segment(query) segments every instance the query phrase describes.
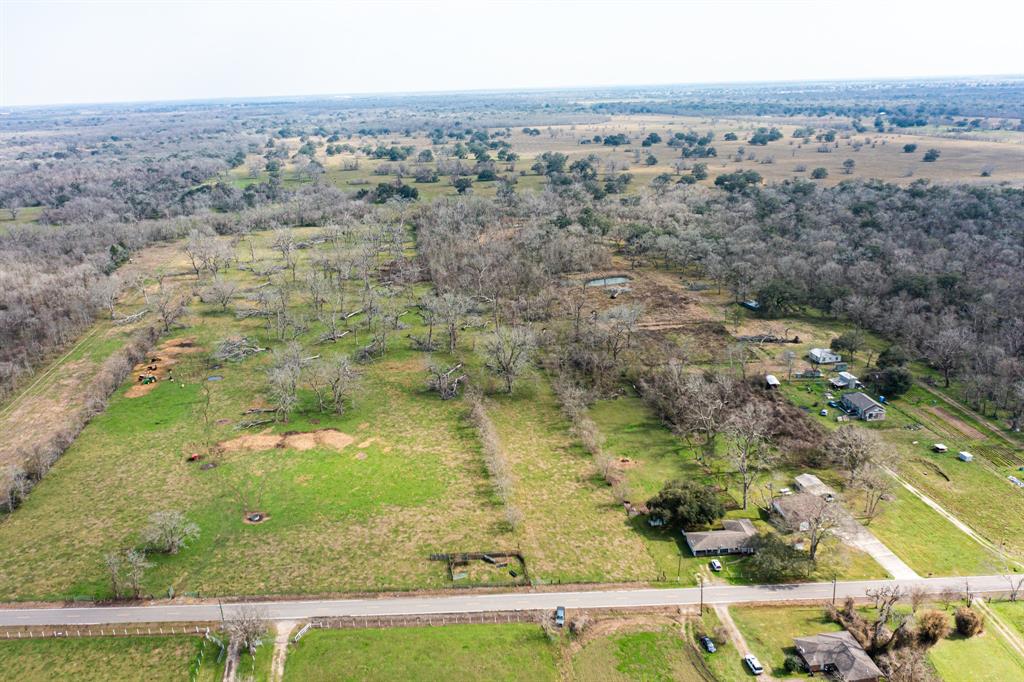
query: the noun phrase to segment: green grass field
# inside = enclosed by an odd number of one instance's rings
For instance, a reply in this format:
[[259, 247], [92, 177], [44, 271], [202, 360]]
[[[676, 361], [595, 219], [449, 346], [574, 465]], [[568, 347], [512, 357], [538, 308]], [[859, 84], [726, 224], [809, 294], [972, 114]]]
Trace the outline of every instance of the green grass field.
[[612, 682], [640, 681], [647, 682], [704, 682], [710, 679], [705, 671], [694, 662], [698, 655], [684, 638], [677, 627], [658, 628], [642, 628], [594, 638], [588, 641], [572, 658], [570, 679], [582, 682], [593, 680]]
[[484, 680], [529, 680], [538, 682], [559, 679], [556, 661], [557, 646], [548, 642], [538, 625], [531, 624], [507, 625], [457, 625], [442, 627], [317, 631], [309, 632], [289, 653], [285, 668], [285, 679], [306, 682], [353, 680], [406, 681], [450, 679], [453, 675], [463, 679]]
[[[187, 680], [202, 641], [198, 638], [182, 636], [166, 637], [115, 637], [72, 639], [32, 639], [0, 642], [0, 669], [4, 678], [21, 682], [41, 682], [53, 680], [74, 680], [84, 682], [104, 682], [108, 680], [150, 682]], [[216, 649], [208, 645], [203, 664], [199, 666], [198, 682], [214, 682], [221, 679], [224, 663], [216, 664]]]
[[732, 617], [752, 651], [771, 674], [777, 677], [786, 677], [784, 665], [786, 653], [793, 653], [793, 638], [797, 637], [841, 630], [841, 626], [828, 620], [824, 614], [823, 607], [792, 607], [786, 608], [770, 607], [739, 607], [730, 609]]
[[929, 650], [927, 659], [943, 682], [1001, 682], [1024, 679], [1024, 662], [992, 629], [968, 639], [955, 634], [939, 643]]

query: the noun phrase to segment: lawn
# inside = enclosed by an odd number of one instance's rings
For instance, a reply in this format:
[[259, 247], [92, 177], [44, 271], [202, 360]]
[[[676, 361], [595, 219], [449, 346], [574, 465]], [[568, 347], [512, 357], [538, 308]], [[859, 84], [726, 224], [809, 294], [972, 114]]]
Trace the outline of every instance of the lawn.
[[730, 609], [732, 617], [751, 649], [770, 674], [779, 677], [786, 677], [784, 666], [786, 654], [793, 652], [793, 638], [797, 637], [841, 630], [841, 626], [827, 619], [821, 606], [814, 607], [738, 607]]
[[883, 511], [866, 527], [918, 573], [924, 577], [950, 575], [976, 575], [990, 573], [997, 564], [994, 556], [987, 550], [895, 481], [892, 488], [893, 500], [884, 503]]
[[[189, 679], [190, 668], [197, 656], [202, 640], [195, 637], [175, 636], [171, 637], [118, 637], [67, 639], [32, 639], [0, 642], [0, 666], [4, 679], [34, 682], [63, 679], [71, 679], [82, 682], [104, 682], [108, 680], [154, 682], [161, 680], [176, 681]], [[213, 682], [221, 679], [224, 664], [216, 664], [216, 649], [207, 645], [206, 654], [197, 679], [202, 682]]]
[[556, 663], [557, 646], [549, 643], [539, 626], [532, 624], [504, 625], [457, 625], [437, 627], [349, 630], [317, 630], [309, 633], [290, 651], [285, 668], [285, 680], [318, 682], [330, 680], [425, 681], [457, 678], [471, 680], [555, 680], [559, 678]]
[[597, 637], [589, 641], [572, 657], [570, 679], [583, 681], [598, 680], [613, 682], [636, 680], [647, 682], [703, 682], [711, 678], [694, 659], [699, 655], [684, 638], [678, 627], [647, 628]]
[[966, 639], [956, 634], [940, 642], [928, 651], [927, 660], [944, 682], [1004, 682], [1024, 679], [1024, 663], [994, 630], [988, 629], [982, 634]]
[[1024, 602], [1020, 601], [1015, 602], [1005, 601], [993, 601], [988, 603], [988, 606], [993, 609], [1004, 623], [1017, 630], [1020, 635], [1024, 638]]

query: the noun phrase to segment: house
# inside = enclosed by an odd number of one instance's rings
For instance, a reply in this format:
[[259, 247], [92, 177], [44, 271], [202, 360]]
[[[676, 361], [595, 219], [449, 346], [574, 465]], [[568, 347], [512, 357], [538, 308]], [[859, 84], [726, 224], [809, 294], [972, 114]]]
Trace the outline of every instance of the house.
[[769, 389], [778, 389], [781, 385], [778, 379], [772, 374], [769, 374], [765, 376], [766, 387]]
[[684, 537], [692, 553], [695, 557], [731, 554], [750, 554], [754, 553], [753, 541], [758, 533], [749, 519], [730, 520], [723, 521], [723, 529], [719, 530], [692, 532], [683, 532]]
[[958, 454], [958, 459], [965, 462], [971, 462], [974, 458], [973, 454], [966, 451], [960, 451]]
[[797, 489], [803, 492], [819, 496], [831, 501], [835, 496], [835, 491], [827, 485], [822, 482], [816, 475], [805, 473], [796, 476], [795, 481]]
[[847, 388], [852, 389], [862, 386], [857, 377], [846, 371], [842, 371], [830, 380], [830, 383], [834, 388], [841, 389]]
[[844, 394], [841, 399], [841, 403], [846, 410], [861, 419], [867, 421], [879, 421], [885, 419], [886, 411], [882, 405], [865, 394], [860, 392]]
[[841, 356], [828, 349], [818, 348], [812, 348], [808, 353], [808, 358], [813, 362], [817, 364], [833, 364], [841, 361]]
[[779, 526], [787, 531], [805, 532], [810, 529], [811, 521], [821, 513], [822, 507], [826, 503], [820, 496], [805, 492], [779, 497], [773, 500], [771, 510], [775, 516]]
[[794, 644], [798, 654], [812, 673], [821, 672], [845, 682], [877, 682], [882, 676], [882, 672], [850, 633], [846, 631], [824, 633], [809, 637], [794, 638]]

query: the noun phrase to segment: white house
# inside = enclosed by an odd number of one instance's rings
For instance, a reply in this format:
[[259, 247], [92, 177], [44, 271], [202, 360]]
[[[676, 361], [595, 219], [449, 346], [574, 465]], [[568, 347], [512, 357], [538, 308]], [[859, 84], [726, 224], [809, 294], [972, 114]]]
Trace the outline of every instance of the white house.
[[812, 348], [808, 353], [808, 358], [813, 362], [817, 364], [832, 364], [841, 361], [841, 356], [828, 349], [820, 348]]
[[861, 385], [857, 377], [846, 371], [842, 371], [830, 380], [832, 386], [838, 389], [843, 389], [848, 388], [853, 389], [858, 387]]

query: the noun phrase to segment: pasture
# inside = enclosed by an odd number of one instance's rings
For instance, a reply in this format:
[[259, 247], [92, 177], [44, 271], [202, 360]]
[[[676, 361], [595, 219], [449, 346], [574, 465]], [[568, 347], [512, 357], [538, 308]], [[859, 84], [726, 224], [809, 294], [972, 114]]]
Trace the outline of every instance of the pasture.
[[[61, 679], [71, 679], [86, 682], [102, 682], [113, 679], [126, 681], [151, 682], [163, 681], [174, 682], [189, 678], [191, 668], [203, 644], [199, 637], [176, 636], [154, 637], [101, 637], [76, 639], [29, 639], [0, 642], [0, 666], [6, 679], [28, 682], [42, 682]], [[208, 645], [204, 663], [198, 667], [197, 682], [214, 682], [222, 678], [223, 664], [216, 664], [216, 650]]]

